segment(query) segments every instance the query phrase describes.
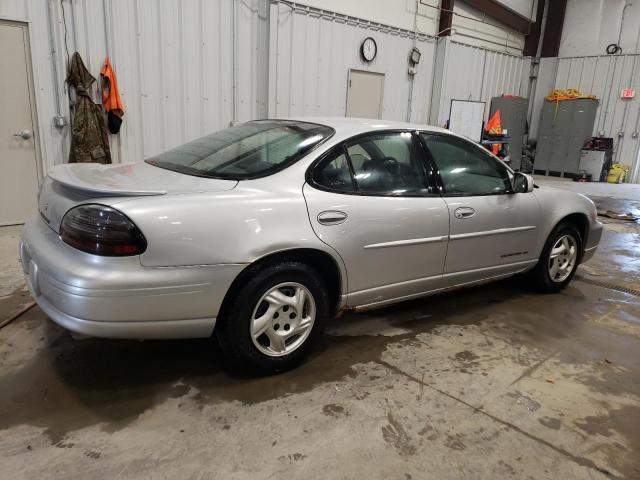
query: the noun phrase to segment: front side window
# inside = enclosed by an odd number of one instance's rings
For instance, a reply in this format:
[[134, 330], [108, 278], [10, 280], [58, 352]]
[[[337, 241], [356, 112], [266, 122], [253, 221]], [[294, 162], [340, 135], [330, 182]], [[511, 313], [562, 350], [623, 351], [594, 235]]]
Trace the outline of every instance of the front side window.
[[296, 161], [333, 134], [334, 130], [330, 127], [306, 122], [271, 120], [261, 120], [246, 123], [225, 129], [210, 135], [198, 139], [146, 160], [150, 164], [163, 168], [187, 174], [213, 178], [243, 179], [267, 175], [275, 172]]
[[511, 189], [508, 171], [504, 165], [474, 145], [461, 139], [448, 135], [420, 133], [421, 137], [426, 145], [438, 170], [443, 183], [445, 195], [460, 196], [487, 195], [509, 193]]

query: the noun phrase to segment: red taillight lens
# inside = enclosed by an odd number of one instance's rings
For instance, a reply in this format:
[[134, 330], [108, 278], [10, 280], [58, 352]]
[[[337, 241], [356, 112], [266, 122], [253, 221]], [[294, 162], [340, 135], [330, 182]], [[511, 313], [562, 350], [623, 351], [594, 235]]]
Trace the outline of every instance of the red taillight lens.
[[76, 207], [68, 211], [63, 218], [60, 230], [60, 236], [64, 242], [84, 252], [104, 256], [126, 256], [142, 254], [146, 249], [147, 245], [145, 237], [135, 224], [121, 212], [107, 206], [95, 204], [89, 204]]

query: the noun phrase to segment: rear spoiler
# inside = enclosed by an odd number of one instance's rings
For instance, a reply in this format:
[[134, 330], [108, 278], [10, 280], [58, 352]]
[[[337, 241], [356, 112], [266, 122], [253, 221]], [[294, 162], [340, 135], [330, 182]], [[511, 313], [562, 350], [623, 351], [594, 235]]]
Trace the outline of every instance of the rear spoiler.
[[[139, 189], [129, 189], [116, 186], [104, 185], [95, 185], [79, 176], [69, 165], [60, 165], [52, 169], [48, 172], [48, 176], [54, 181], [64, 186], [69, 189], [92, 196], [145, 196], [162, 195], [167, 194], [167, 190]], [[105, 168], [101, 165], [95, 164], [96, 169]]]

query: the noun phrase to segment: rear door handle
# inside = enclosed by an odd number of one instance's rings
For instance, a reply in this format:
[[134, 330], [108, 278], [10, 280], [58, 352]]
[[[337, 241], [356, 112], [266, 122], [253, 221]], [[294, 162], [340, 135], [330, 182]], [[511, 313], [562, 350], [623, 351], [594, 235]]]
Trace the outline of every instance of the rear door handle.
[[472, 217], [476, 214], [476, 210], [470, 207], [458, 207], [454, 212], [454, 214], [455, 218], [460, 219], [464, 219]]
[[347, 213], [340, 211], [328, 210], [330, 211], [324, 211], [318, 214], [317, 218], [318, 222], [324, 225], [336, 225], [341, 224], [345, 222], [347, 218]]

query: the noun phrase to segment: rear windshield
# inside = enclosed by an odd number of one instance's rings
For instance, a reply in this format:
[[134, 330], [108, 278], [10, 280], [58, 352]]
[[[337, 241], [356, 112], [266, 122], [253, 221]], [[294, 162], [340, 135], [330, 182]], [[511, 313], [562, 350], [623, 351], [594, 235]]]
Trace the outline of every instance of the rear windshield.
[[244, 179], [269, 175], [293, 163], [332, 135], [335, 130], [326, 126], [304, 122], [273, 120], [261, 120], [246, 123], [225, 129], [198, 139], [146, 160], [147, 163], [163, 168], [191, 175], [215, 178]]

